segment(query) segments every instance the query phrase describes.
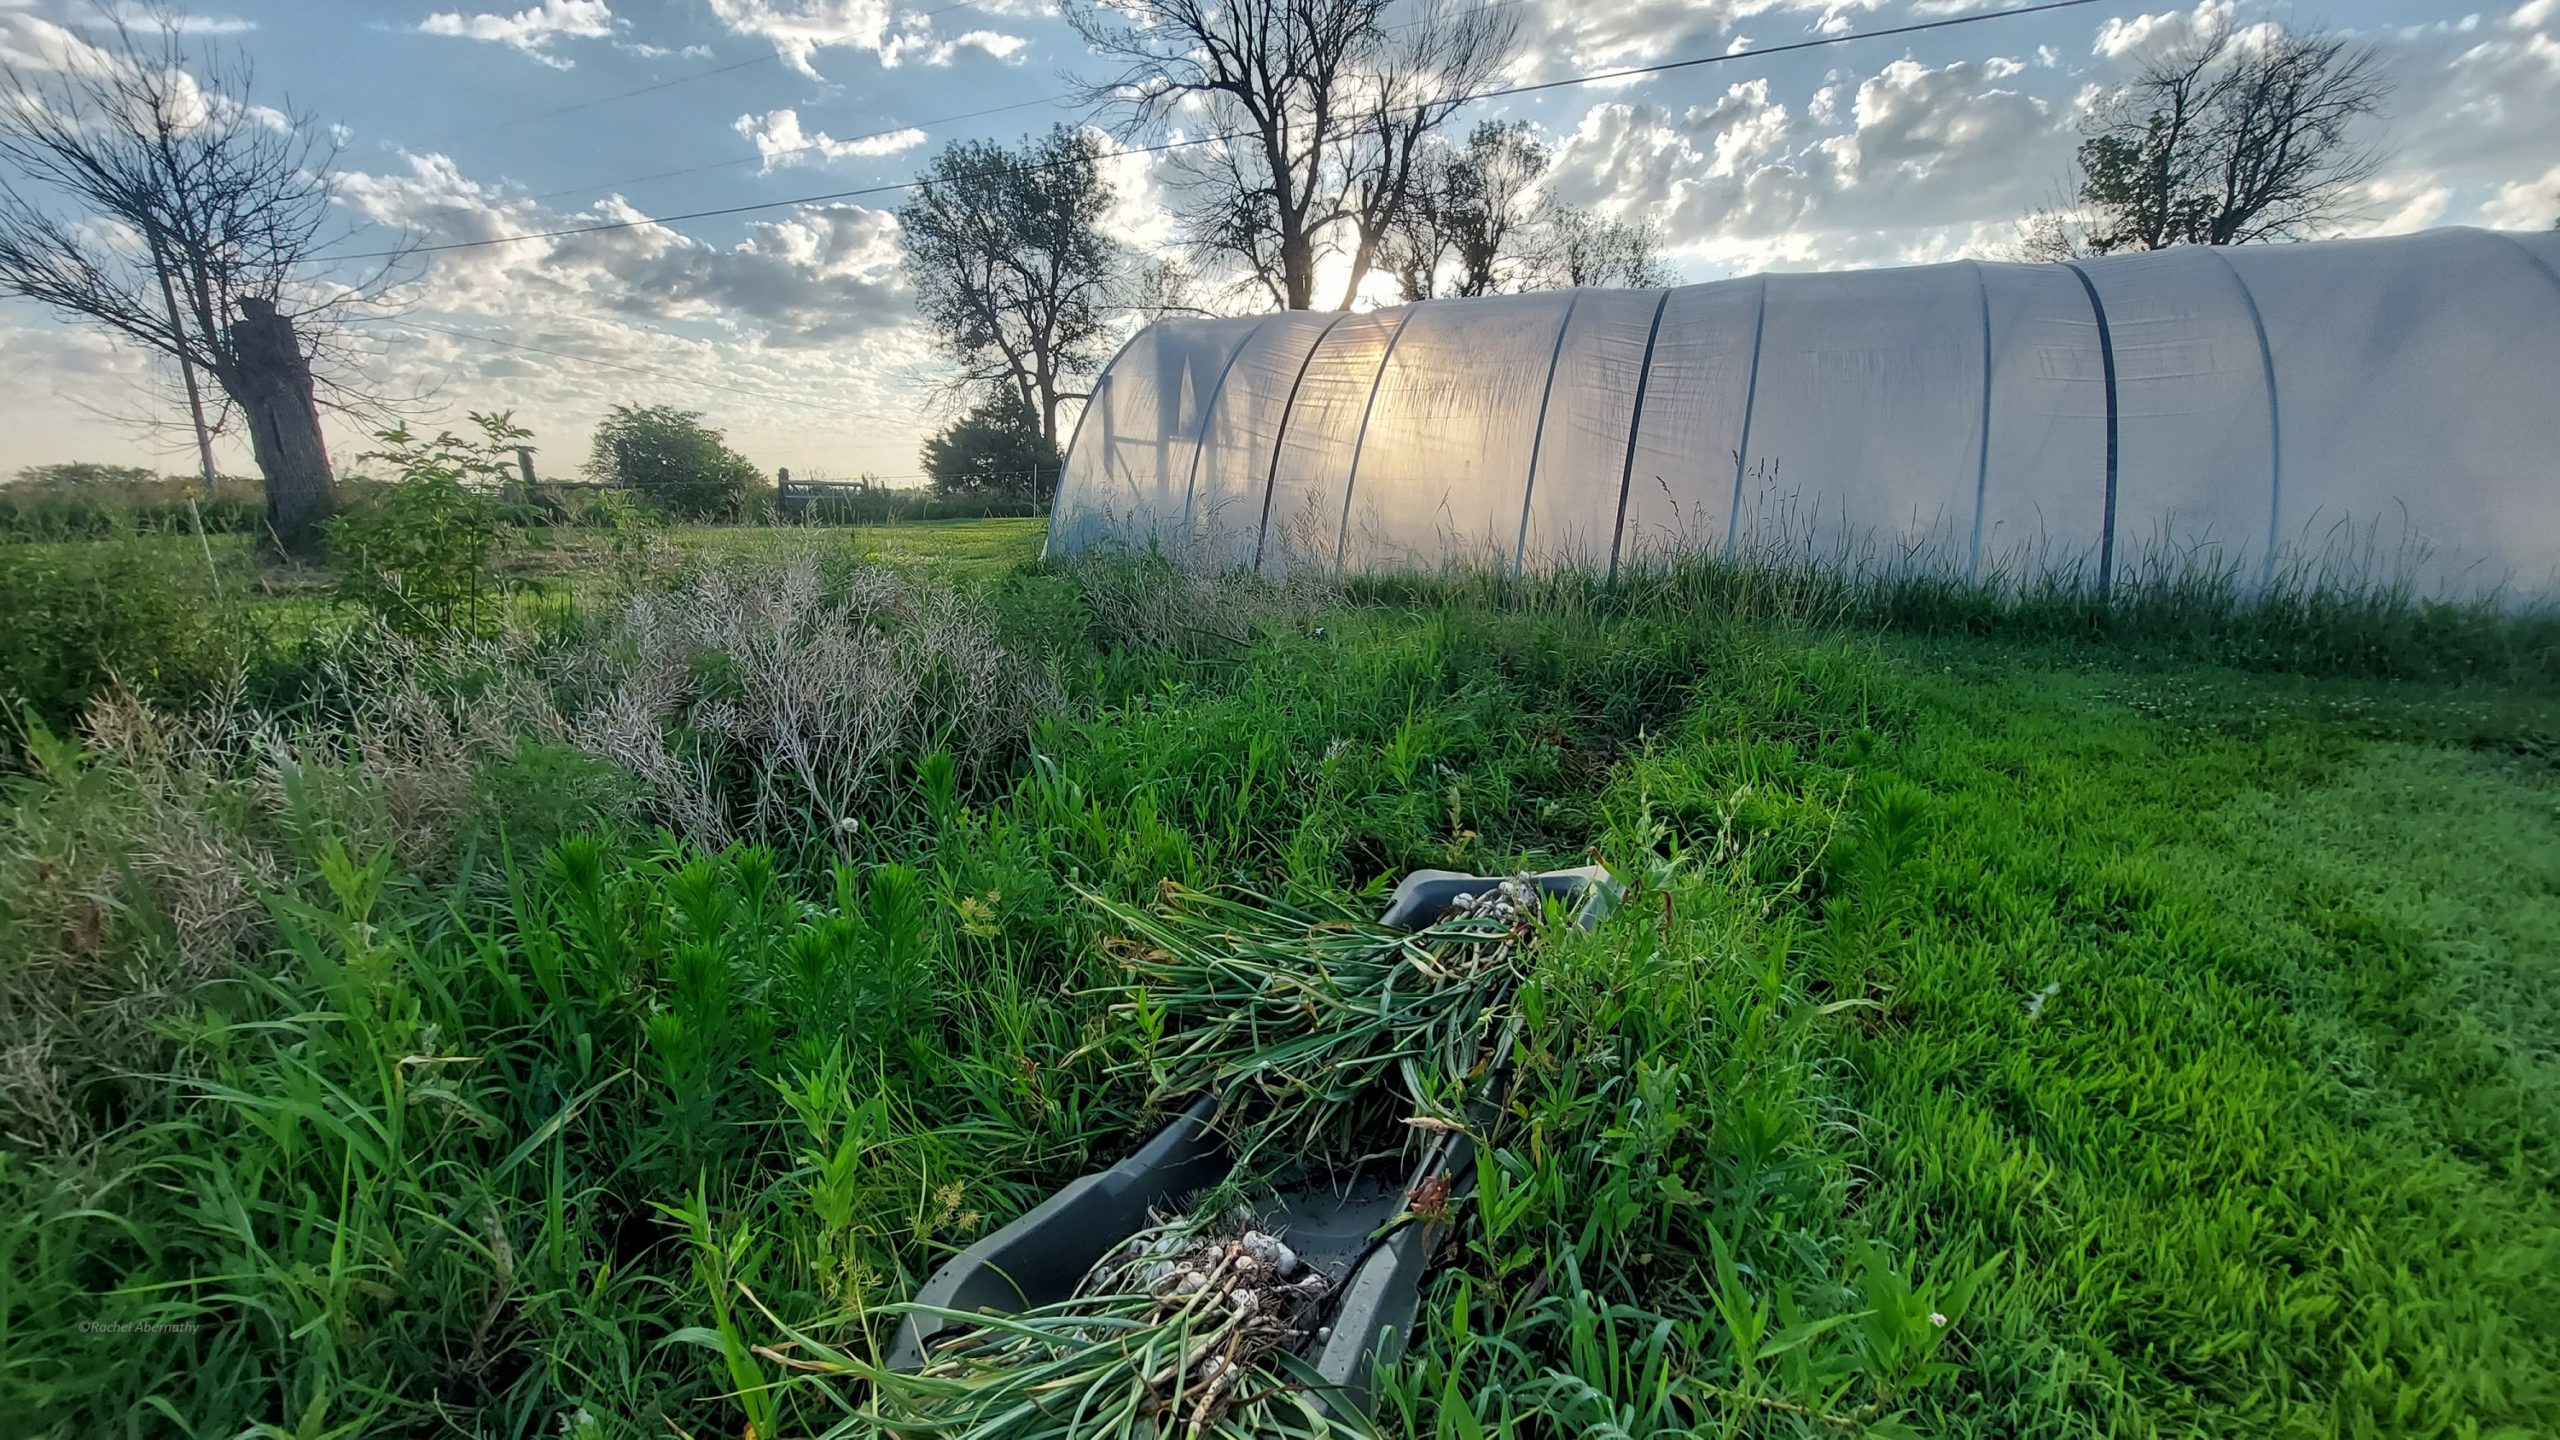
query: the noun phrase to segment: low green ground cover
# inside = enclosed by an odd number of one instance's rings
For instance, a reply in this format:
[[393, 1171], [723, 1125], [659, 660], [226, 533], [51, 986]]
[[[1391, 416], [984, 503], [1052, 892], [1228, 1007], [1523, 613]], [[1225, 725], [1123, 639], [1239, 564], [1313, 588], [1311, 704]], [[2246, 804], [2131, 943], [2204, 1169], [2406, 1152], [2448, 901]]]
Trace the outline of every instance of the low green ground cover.
[[[572, 606], [523, 643], [322, 668], [281, 716], [102, 707], [82, 742], [37, 738], [0, 827], [6, 1152], [0, 1152], [0, 1409], [40, 1436], [861, 1434], [855, 1383], [794, 1370], [792, 1331], [858, 1354], [932, 1265], [1154, 1124], [1088, 889], [1144, 906], [1165, 883], [1377, 898], [1403, 870], [1608, 863], [1632, 892], [1600, 931], [1544, 950], [1521, 1000], [1533, 1021], [1381, 1428], [1418, 1435], [2538, 1435], [2560, 1428], [2554, 1040], [2560, 1039], [2560, 691], [2538, 632], [2394, 610], [2371, 622], [2189, 616], [2133, 629], [1959, 596], [1902, 612], [1722, 572], [1534, 592], [1476, 583], [1282, 590], [1133, 564], [1024, 570], [1037, 522], [897, 526], [815, 566], [736, 552], [635, 582], [660, 599], [645, 625]], [[770, 756], [818, 734], [765, 652], [882, 676], [863, 771], [804, 786]], [[837, 607], [712, 604], [813, 575]], [[839, 656], [807, 617], [858, 616], [883, 647]], [[691, 697], [635, 731], [642, 680]], [[650, 671], [655, 637], [689, 615], [699, 638]], [[706, 613], [780, 617], [721, 632]]]

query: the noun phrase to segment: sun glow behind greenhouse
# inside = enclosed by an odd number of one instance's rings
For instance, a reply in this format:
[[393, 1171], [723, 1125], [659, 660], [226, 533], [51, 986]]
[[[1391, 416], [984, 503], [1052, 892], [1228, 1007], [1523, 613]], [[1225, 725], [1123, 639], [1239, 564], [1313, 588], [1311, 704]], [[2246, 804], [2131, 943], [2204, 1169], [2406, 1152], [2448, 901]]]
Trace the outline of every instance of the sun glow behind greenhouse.
[[2207, 565], [2257, 585], [2298, 564], [2343, 581], [2407, 583], [2422, 594], [2548, 596], [2560, 568], [2560, 234], [2448, 229], [2401, 237], [2231, 248], [2192, 247], [2047, 265], [1970, 262], [1866, 271], [1772, 275], [1653, 291], [1584, 290], [1418, 304], [1368, 312], [1161, 321], [1136, 335], [1106, 369], [1070, 446], [1048, 550], [1162, 546], [1214, 564], [1365, 572], [1459, 564], [1610, 569], [1672, 553], [1777, 555], [2012, 579], [2068, 575], [2105, 586], [2157, 567]]

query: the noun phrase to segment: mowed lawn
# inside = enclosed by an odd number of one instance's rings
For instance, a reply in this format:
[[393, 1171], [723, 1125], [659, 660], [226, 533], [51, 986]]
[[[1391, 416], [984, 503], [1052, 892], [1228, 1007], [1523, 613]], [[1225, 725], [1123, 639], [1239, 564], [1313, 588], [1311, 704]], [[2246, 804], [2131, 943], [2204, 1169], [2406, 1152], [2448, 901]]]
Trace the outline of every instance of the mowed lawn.
[[1007, 517], [986, 519], [925, 521], [851, 527], [812, 532], [793, 527], [685, 526], [670, 532], [670, 542], [682, 552], [710, 555], [761, 554], [802, 541], [813, 532], [850, 543], [864, 559], [884, 564], [925, 568], [959, 579], [983, 579], [1038, 559], [1049, 522], [1044, 517]]
[[[1525, 1115], [1622, 1084], [1652, 1056], [1675, 1119], [1566, 1183], [1659, 1190], [1758, 1263], [1704, 1266], [1699, 1352], [1720, 1357], [1702, 1430], [1834, 1434], [1861, 1421], [1946, 1435], [2543, 1435], [2560, 1421], [2560, 828], [2559, 706], [2507, 691], [2260, 676], [2078, 649], [1903, 639], [1791, 641], [1735, 673], [1703, 675], [1695, 708], [1628, 758], [1605, 792], [1613, 863], [1653, 865], [1662, 890], [1593, 941], [1614, 1029], [1648, 1036], [1623, 1063], [1575, 1067]], [[1460, 1402], [1500, 1390], [1514, 1317], [1497, 1286], [1444, 1276], [1442, 1296], [1410, 1420], [1423, 1434], [1474, 1435], [1472, 1420], [1534, 1425], [1529, 1408]], [[1893, 1328], [1859, 1344], [1861, 1377], [1833, 1391], [1787, 1336], [1786, 1315], [1816, 1315], [1826, 1266], [1875, 1314], [1902, 1311], [1945, 1373], [1897, 1419]], [[1818, 1016], [1783, 1042], [1787, 996]], [[1903, 1274], [1869, 1284], [1876, 1258]]]
[[2019, 664], [1949, 646], [1902, 656], [1909, 722], [1875, 768], [1914, 785], [1912, 834], [1894, 866], [1862, 870], [1832, 923], [1857, 936], [1810, 967], [1823, 989], [1877, 1004], [1836, 1036], [1843, 1128], [1860, 1222], [1949, 1267], [2001, 1257], [1973, 1331], [1959, 1429], [1977, 1433], [2378, 1434], [2545, 1433], [2560, 1417], [2560, 1203], [2560, 796], [2551, 708], [2505, 697], [2173, 670]]

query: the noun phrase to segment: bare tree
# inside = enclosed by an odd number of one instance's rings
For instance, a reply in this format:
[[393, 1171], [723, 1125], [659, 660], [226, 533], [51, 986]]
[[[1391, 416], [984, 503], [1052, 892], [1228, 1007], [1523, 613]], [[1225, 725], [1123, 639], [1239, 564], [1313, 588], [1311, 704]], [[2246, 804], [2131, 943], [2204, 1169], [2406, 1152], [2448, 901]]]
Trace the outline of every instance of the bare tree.
[[1018, 150], [989, 142], [954, 142], [934, 158], [900, 219], [906, 266], [920, 309], [967, 387], [982, 393], [991, 388], [1009, 392], [1038, 422], [1042, 437], [1053, 450], [1059, 445], [1059, 405], [1079, 393], [1067, 387], [1098, 367], [1108, 327], [1109, 299], [1121, 269], [1120, 248], [1099, 229], [1113, 192], [1100, 175], [1101, 144], [1089, 133], [1060, 126]]
[[1533, 264], [1531, 234], [1540, 214], [1539, 192], [1552, 157], [1526, 121], [1486, 121], [1477, 126], [1462, 149], [1434, 152], [1389, 249], [1389, 262], [1397, 275], [1404, 299], [1417, 301], [1440, 293], [1474, 297], [1523, 287]]
[[1517, 40], [1518, 18], [1512, 11], [1479, 3], [1455, 11], [1434, 0], [1417, 20], [1397, 29], [1379, 50], [1358, 110], [1353, 143], [1348, 147], [1350, 263], [1339, 309], [1349, 309], [1422, 190], [1424, 162], [1430, 146], [1460, 106], [1493, 83]]
[[2095, 253], [2158, 249], [2183, 242], [2224, 245], [2313, 237], [2349, 218], [2358, 188], [2379, 169], [2383, 152], [2354, 142], [2356, 124], [2379, 113], [2390, 89], [2376, 49], [2321, 32], [2262, 27], [2237, 32], [2226, 24], [2147, 63], [2137, 77], [2093, 110], [2079, 154], [2078, 198], [2091, 214], [2079, 222], [2057, 211], [2029, 228], [2041, 251], [2063, 253], [2076, 243]]
[[1543, 245], [1539, 260], [1539, 288], [1580, 287], [1650, 288], [1672, 284], [1676, 278], [1659, 253], [1659, 237], [1650, 225], [1629, 222], [1551, 201], [1543, 218]]
[[1464, 297], [1566, 287], [1649, 287], [1672, 283], [1672, 273], [1659, 256], [1659, 238], [1649, 226], [1612, 219], [1561, 201], [1546, 182], [1552, 156], [1526, 121], [1480, 123], [1463, 148], [1434, 154], [1386, 254], [1406, 300], [1420, 300], [1439, 294]]
[[137, 29], [116, 18], [104, 46], [67, 37], [54, 55], [0, 60], [0, 294], [22, 296], [135, 341], [211, 378], [222, 402], [222, 420], [235, 412], [244, 420], [266, 488], [272, 537], [289, 550], [307, 545], [335, 505], [335, 485], [317, 415], [324, 387], [334, 403], [362, 404], [372, 398], [334, 365], [342, 323], [382, 307], [402, 268], [397, 254], [350, 276], [324, 257], [345, 234], [334, 207], [337, 144], [304, 117], [251, 103], [253, 71], [236, 51], [193, 49], [165, 15], [154, 27]]
[[1177, 121], [1204, 124], [1220, 141], [1182, 152], [1174, 167], [1190, 245], [1210, 270], [1232, 270], [1282, 309], [1314, 308], [1317, 267], [1329, 255], [1348, 254], [1351, 274], [1340, 303], [1350, 304], [1414, 193], [1426, 144], [1459, 105], [1498, 70], [1516, 37], [1517, 16], [1481, 4], [1464, 12], [1448, 0], [1428, 0], [1418, 20], [1392, 28], [1383, 21], [1391, 0], [1069, 0], [1068, 19], [1096, 53], [1126, 63], [1121, 75], [1085, 90], [1088, 104], [1117, 115], [1123, 134], [1162, 131]]
[[1127, 298], [1119, 306], [1144, 325], [1171, 315], [1210, 316], [1218, 313], [1201, 304], [1197, 291], [1197, 278], [1178, 257], [1157, 255], [1141, 262], [1122, 286]]
[[2056, 184], [2050, 198], [2029, 211], [2017, 224], [2014, 238], [2002, 258], [2024, 263], [2056, 263], [2081, 258], [2090, 253], [2087, 243], [2088, 222], [2080, 210], [2078, 193], [2079, 177], [2076, 173], [2070, 182]]

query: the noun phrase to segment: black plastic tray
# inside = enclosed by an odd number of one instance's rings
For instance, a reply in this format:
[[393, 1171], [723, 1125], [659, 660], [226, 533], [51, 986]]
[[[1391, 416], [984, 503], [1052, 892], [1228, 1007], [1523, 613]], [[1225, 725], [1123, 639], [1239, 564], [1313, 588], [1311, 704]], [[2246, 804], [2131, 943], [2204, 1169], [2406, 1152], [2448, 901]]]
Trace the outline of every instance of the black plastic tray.
[[[1438, 1239], [1436, 1225], [1407, 1224], [1378, 1239], [1424, 1178], [1444, 1175], [1461, 1195], [1472, 1172], [1471, 1144], [1463, 1134], [1444, 1134], [1412, 1168], [1390, 1176], [1368, 1169], [1282, 1193], [1265, 1221], [1303, 1260], [1333, 1281], [1336, 1295], [1329, 1326], [1309, 1357], [1337, 1414], [1366, 1416], [1375, 1369], [1400, 1359], [1418, 1306], [1421, 1280]], [[1118, 1165], [1071, 1181], [1035, 1208], [943, 1264], [917, 1292], [917, 1303], [960, 1312], [1011, 1312], [1065, 1300], [1105, 1252], [1150, 1223], [1150, 1212], [1180, 1212], [1189, 1196], [1226, 1178], [1234, 1158], [1213, 1127], [1217, 1098], [1205, 1095]], [[1386, 925], [1410, 930], [1439, 919], [1460, 894], [1480, 894], [1504, 878], [1422, 869], [1404, 877], [1380, 919]], [[1588, 866], [1535, 874], [1532, 882], [1546, 895], [1582, 901], [1575, 921], [1589, 929], [1609, 910], [1620, 890], [1604, 867]], [[894, 1339], [888, 1363], [895, 1369], [920, 1369], [935, 1338], [962, 1322], [910, 1315]]]

